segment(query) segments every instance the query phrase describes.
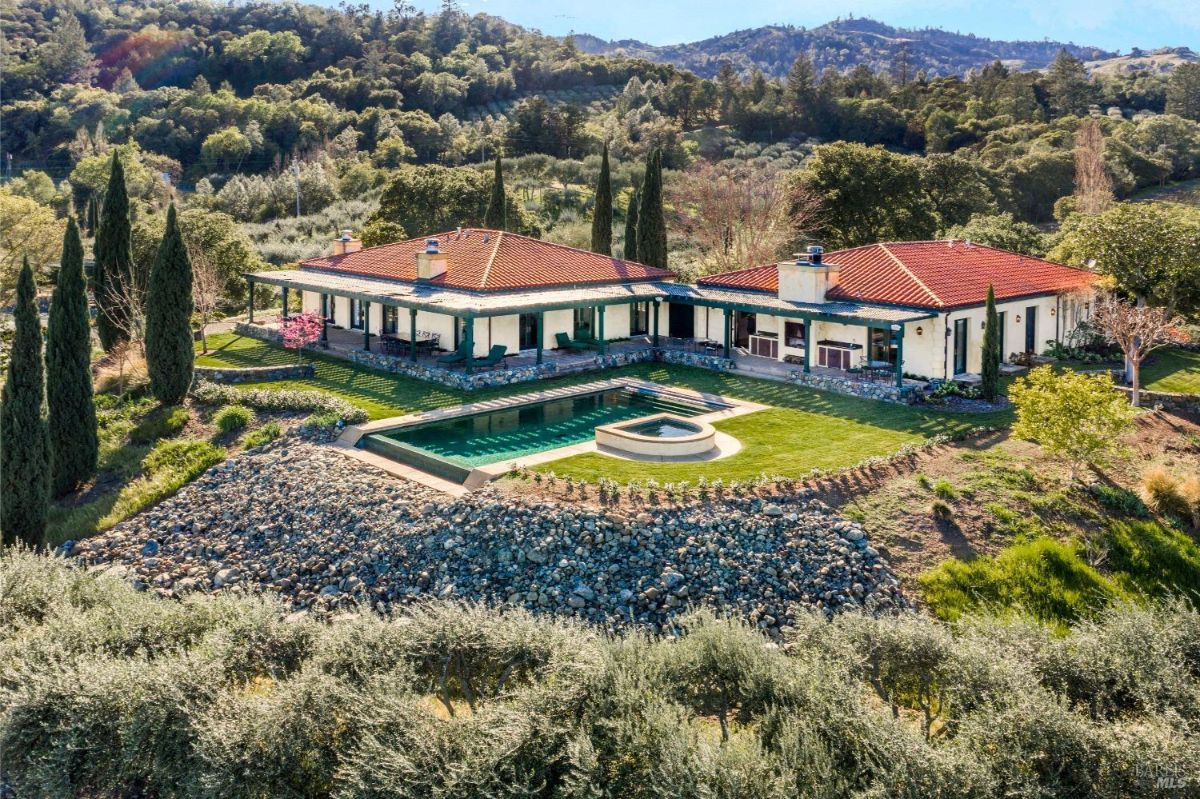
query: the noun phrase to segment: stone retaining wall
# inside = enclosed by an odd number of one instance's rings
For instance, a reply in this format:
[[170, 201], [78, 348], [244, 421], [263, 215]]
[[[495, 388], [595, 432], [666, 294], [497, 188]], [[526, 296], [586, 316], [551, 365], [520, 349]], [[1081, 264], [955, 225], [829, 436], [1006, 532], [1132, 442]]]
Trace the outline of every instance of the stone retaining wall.
[[733, 360], [719, 356], [715, 356], [677, 350], [655, 349], [655, 360], [666, 363], [697, 367], [717, 371], [728, 371], [736, 369], [736, 365]]
[[194, 371], [196, 379], [204, 379], [217, 383], [248, 383], [307, 378], [314, 376], [314, 366], [310, 363], [279, 366], [245, 367], [241, 368], [229, 367], [195, 367]]
[[282, 344], [282, 333], [278, 329], [245, 322], [237, 322], [234, 327], [234, 332], [238, 335], [267, 341]]
[[[1148, 391], [1143, 388], [1140, 392], [1140, 405], [1144, 408], [1160, 408], [1165, 411], [1193, 415], [1200, 415], [1200, 396], [1188, 394]], [[1132, 395], [1132, 388], [1122, 385], [1115, 386], [1128, 395]]]
[[403, 375], [465, 391], [537, 381], [543, 379], [646, 362], [654, 360], [654, 352], [647, 350], [584, 357], [572, 362], [554, 362], [470, 373], [454, 369], [435, 368], [396, 357], [361, 351], [353, 351], [345, 355], [353, 362], [386, 372]]
[[900, 404], [913, 404], [919, 401], [922, 395], [918, 386], [905, 386], [901, 388], [890, 382], [876, 382], [857, 380], [826, 374], [807, 373], [797, 370], [789, 373], [788, 378], [793, 383], [821, 390], [864, 398], [885, 401]]

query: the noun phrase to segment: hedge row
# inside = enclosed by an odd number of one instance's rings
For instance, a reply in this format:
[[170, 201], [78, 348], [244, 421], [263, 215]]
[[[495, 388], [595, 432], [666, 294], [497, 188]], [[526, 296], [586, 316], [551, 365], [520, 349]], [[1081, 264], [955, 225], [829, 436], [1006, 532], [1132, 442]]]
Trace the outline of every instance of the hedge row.
[[285, 412], [315, 412], [335, 414], [349, 424], [359, 424], [367, 421], [369, 417], [366, 411], [336, 396], [316, 391], [277, 389], [240, 389], [232, 386], [213, 383], [208, 381], [197, 381], [192, 390], [193, 397], [204, 404], [219, 405], [233, 403], [261, 410]]

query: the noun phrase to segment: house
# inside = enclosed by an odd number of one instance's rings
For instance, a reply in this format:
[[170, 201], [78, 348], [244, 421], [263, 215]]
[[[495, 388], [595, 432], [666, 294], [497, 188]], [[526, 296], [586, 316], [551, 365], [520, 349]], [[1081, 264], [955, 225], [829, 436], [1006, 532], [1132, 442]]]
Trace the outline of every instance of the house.
[[[741, 294], [748, 298], [763, 296], [819, 305], [853, 303], [862, 308], [885, 308], [907, 311], [916, 317], [888, 328], [870, 327], [864, 332], [845, 324], [813, 318], [811, 326], [771, 314], [737, 314], [732, 332], [735, 346], [768, 358], [800, 358], [810, 365], [845, 370], [860, 366], [903, 365], [903, 372], [926, 378], [948, 379], [980, 371], [987, 288], [993, 286], [999, 320], [1000, 350], [1005, 361], [1017, 353], [1041, 353], [1051, 341], [1063, 342], [1092, 311], [1094, 273], [966, 241], [945, 240], [871, 244], [826, 254], [816, 247], [796, 260], [709, 276], [697, 282], [702, 287]], [[706, 330], [714, 323], [711, 312], [699, 311]]]
[[[523, 363], [522, 380], [559, 373], [568, 359], [574, 369], [612, 365], [616, 351], [714, 367], [765, 371], [802, 383], [850, 390], [860, 374], [905, 391], [905, 374], [944, 379], [979, 369], [984, 299], [988, 283], [994, 285], [1002, 321], [1003, 352], [1040, 351], [1048, 340], [1061, 340], [1090, 312], [1092, 273], [962, 241], [875, 244], [825, 255], [818, 246], [790, 261], [706, 277], [692, 285], [679, 283], [665, 270], [497, 230], [459, 230], [366, 249], [346, 231], [335, 240], [331, 255], [302, 262], [295, 269], [248, 274], [248, 282], [280, 287], [287, 316], [293, 291], [298, 293], [300, 309], [319, 312], [327, 327], [362, 336], [351, 355], [361, 361], [382, 351], [393, 353], [387, 367], [436, 380], [444, 371], [471, 373], [478, 359], [511, 373], [498, 381], [513, 382], [513, 365]], [[459, 351], [464, 356], [456, 366], [440, 365], [433, 354]], [[508, 360], [498, 364], [494, 356], [501, 347]]]

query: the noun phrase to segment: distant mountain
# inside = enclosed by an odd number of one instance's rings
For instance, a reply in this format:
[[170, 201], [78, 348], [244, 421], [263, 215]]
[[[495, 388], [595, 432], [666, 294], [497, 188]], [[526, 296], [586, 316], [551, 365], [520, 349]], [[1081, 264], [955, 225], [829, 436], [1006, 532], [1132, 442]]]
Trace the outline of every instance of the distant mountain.
[[741, 73], [757, 68], [772, 76], [784, 76], [799, 53], [808, 52], [820, 69], [830, 65], [844, 71], [862, 63], [874, 69], [891, 69], [899, 59], [906, 59], [911, 75], [923, 69], [929, 75], [961, 74], [999, 59], [1014, 68], [1030, 69], [1046, 67], [1063, 47], [1084, 61], [1102, 61], [1119, 55], [1099, 48], [1049, 41], [1006, 42], [930, 28], [917, 30], [895, 28], [864, 18], [834, 21], [813, 29], [784, 26], [768, 26], [734, 32], [697, 42], [657, 47], [634, 40], [606, 41], [593, 36], [577, 34], [574, 41], [581, 51], [597, 54], [620, 54], [679, 65], [707, 78], [715, 75], [721, 62], [727, 59]]

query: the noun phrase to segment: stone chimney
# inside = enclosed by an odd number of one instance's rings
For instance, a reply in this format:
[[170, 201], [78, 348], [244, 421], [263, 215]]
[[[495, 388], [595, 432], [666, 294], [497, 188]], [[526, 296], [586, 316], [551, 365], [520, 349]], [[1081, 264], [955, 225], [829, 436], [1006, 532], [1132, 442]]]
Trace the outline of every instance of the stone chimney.
[[448, 255], [440, 251], [440, 241], [435, 238], [426, 239], [426, 246], [424, 251], [417, 254], [417, 280], [422, 281], [432, 280], [444, 274], [448, 267]]
[[336, 256], [344, 255], [356, 252], [362, 249], [362, 243], [360, 239], [353, 238], [351, 231], [347, 229], [342, 231], [338, 237], [334, 239], [333, 248], [333, 255]]
[[826, 303], [826, 293], [840, 283], [840, 267], [836, 264], [825, 262], [822, 246], [813, 245], [808, 247], [808, 251], [797, 255], [794, 261], [782, 262], [778, 264], [778, 295], [781, 300], [814, 304]]

